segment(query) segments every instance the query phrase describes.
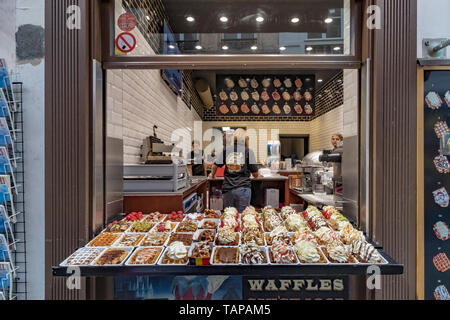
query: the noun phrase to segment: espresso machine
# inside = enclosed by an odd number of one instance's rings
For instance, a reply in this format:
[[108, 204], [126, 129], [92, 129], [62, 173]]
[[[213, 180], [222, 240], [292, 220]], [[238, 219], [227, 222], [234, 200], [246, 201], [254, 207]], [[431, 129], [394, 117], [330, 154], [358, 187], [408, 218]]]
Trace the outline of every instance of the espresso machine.
[[334, 195], [335, 200], [341, 199], [343, 194], [342, 169], [342, 163], [343, 147], [341, 143], [336, 150], [324, 150], [319, 158], [319, 160], [324, 163], [324, 167], [332, 167], [332, 175], [331, 179], [325, 179], [329, 181], [328, 185], [329, 188], [332, 188], [331, 192], [326, 192]]

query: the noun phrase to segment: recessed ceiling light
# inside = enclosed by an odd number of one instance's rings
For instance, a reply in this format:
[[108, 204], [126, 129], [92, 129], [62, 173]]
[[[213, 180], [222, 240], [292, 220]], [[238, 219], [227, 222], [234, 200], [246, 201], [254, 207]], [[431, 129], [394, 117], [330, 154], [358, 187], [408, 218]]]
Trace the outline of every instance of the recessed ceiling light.
[[202, 48], [202, 46], [198, 45], [195, 47], [197, 50], [201, 50]]
[[229, 47], [225, 45], [223, 46], [222, 47], [223, 50], [228, 50], [229, 48]]
[[323, 82], [323, 79], [319, 79], [317, 80], [319, 83]]
[[279, 48], [281, 52], [282, 51], [285, 51], [286, 49], [287, 48], [283, 46]]
[[297, 17], [295, 17], [291, 19], [291, 22], [293, 23], [297, 23], [301, 20]]
[[225, 16], [221, 16], [223, 17], [220, 17], [219, 21], [220, 19], [220, 21], [226, 23], [224, 22], [228, 22], [228, 18]]
[[307, 47], [306, 49], [307, 51], [311, 51], [314, 49], [311, 47]]
[[334, 47], [333, 51], [334, 49], [334, 51], [338, 51], [342, 49], [339, 47]]
[[325, 18], [325, 23], [327, 23], [328, 24], [333, 22], [333, 19], [331, 18], [327, 18], [326, 20]]
[[175, 47], [176, 46], [172, 45], [167, 46], [171, 49], [175, 49]]
[[194, 22], [195, 20], [195, 18], [191, 16], [187, 16], [189, 17], [186, 17], [186, 20], [189, 22]]
[[254, 51], [258, 49], [258, 47], [257, 46], [253, 46], [252, 45], [251, 50], [255, 50]]
[[264, 22], [264, 18], [260, 16], [256, 18], [256, 21], [262, 23], [260, 22]]

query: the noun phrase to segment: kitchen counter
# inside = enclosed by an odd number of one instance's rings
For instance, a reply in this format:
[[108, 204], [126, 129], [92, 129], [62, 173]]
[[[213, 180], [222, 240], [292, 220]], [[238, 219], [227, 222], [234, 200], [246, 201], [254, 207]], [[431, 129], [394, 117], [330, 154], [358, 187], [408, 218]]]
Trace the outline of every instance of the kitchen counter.
[[203, 207], [206, 207], [207, 201], [207, 192], [209, 184], [207, 177], [196, 177], [190, 179], [190, 181], [186, 187], [176, 191], [172, 192], [124, 192], [124, 212], [126, 213], [143, 211], [147, 213], [152, 212], [159, 211], [163, 213], [168, 213], [174, 211], [183, 211], [183, 202], [186, 198], [195, 193], [199, 195], [203, 195]]
[[190, 182], [188, 182], [187, 186], [183, 188], [173, 192], [167, 191], [145, 192], [124, 192], [124, 197], [131, 196], [135, 197], [144, 196], [182, 196], [191, 194], [194, 190], [203, 184], [207, 182], [208, 179], [205, 177], [194, 177], [196, 178], [191, 178]]

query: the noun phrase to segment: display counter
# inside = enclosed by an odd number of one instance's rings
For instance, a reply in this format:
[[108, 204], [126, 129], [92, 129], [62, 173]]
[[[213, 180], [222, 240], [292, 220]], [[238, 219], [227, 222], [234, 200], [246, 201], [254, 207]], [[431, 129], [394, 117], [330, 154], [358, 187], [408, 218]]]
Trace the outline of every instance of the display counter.
[[[87, 277], [186, 275], [250, 275], [254, 276], [323, 275], [349, 275], [362, 276], [367, 275], [369, 266], [377, 265], [382, 275], [394, 275], [403, 273], [403, 265], [397, 263], [383, 250], [375, 247], [334, 208], [327, 208], [321, 211], [314, 207], [310, 207], [300, 214], [290, 207], [283, 208], [280, 212], [268, 206], [260, 213], [250, 207], [240, 214], [233, 208], [228, 208], [223, 212], [211, 210], [190, 215], [153, 213], [149, 215], [141, 216], [129, 215], [121, 221], [114, 222], [84, 247], [79, 249], [58, 266], [53, 267], [53, 276], [66, 277], [72, 274], [74, 265], [78, 268], [80, 276]], [[211, 233], [211, 237], [202, 238], [203, 233]], [[336, 260], [343, 255], [346, 257], [342, 261]], [[235, 252], [228, 256], [229, 251]]]

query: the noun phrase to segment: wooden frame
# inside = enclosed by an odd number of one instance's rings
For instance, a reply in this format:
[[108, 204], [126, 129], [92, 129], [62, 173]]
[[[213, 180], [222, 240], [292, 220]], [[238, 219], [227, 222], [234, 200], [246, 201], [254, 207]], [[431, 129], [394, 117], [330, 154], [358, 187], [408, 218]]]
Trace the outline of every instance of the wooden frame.
[[262, 70], [277, 69], [307, 68], [311, 69], [359, 69], [361, 65], [362, 8], [362, 4], [360, 0], [351, 0], [351, 55], [283, 55], [271, 54], [263, 55], [259, 54], [251, 55], [175, 55], [171, 56], [167, 55], [143, 56], [118, 56], [114, 55], [115, 20], [114, 11], [114, 0], [104, 0], [102, 7], [102, 30], [104, 35], [102, 44], [103, 64], [104, 69], [166, 69], [170, 68], [185, 69], [213, 69], [217, 70], [224, 69], [233, 69], [237, 70], [244, 69], [258, 69]]
[[424, 271], [424, 204], [424, 99], [424, 75], [425, 71], [435, 70], [436, 71], [450, 71], [450, 66], [418, 66], [417, 77], [417, 217], [416, 232], [417, 236], [416, 265], [416, 298], [420, 300], [424, 300], [425, 296], [424, 280], [425, 276]]

